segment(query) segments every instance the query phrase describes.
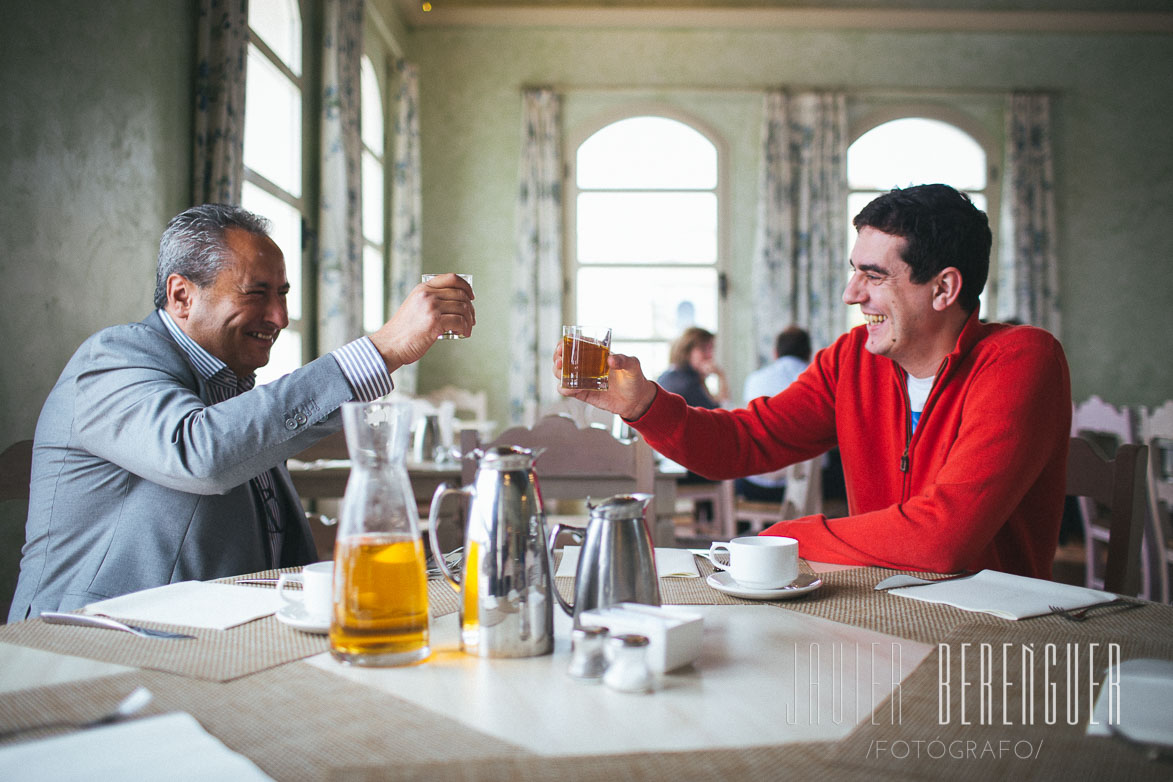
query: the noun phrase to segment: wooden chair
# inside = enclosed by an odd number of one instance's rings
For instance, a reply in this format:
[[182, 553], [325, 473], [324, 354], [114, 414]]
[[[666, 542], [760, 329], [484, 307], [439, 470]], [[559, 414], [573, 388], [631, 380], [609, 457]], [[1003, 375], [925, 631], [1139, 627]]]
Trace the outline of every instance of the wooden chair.
[[30, 492], [31, 471], [33, 440], [22, 440], [14, 443], [0, 453], [0, 501], [13, 500], [28, 500]]
[[[1137, 443], [1136, 417], [1130, 408], [1113, 406], [1094, 394], [1084, 402], [1073, 405], [1071, 437], [1079, 437], [1094, 443], [1107, 456], [1112, 457], [1121, 445]], [[1078, 497], [1077, 504], [1084, 534], [1084, 584], [1092, 588], [1103, 588], [1103, 553], [1110, 535], [1109, 529], [1102, 521], [1106, 513], [1089, 497]], [[1141, 540], [1141, 572], [1140, 597], [1154, 598], [1151, 561], [1154, 544], [1150, 539], [1151, 534], [1146, 528]]]
[[[1106, 510], [1108, 522], [1108, 535], [1103, 541], [1107, 547], [1107, 561], [1102, 582], [1090, 585], [1120, 594], [1135, 595], [1141, 591], [1141, 543], [1144, 531], [1145, 507], [1145, 475], [1147, 450], [1145, 446], [1126, 444], [1118, 448], [1114, 459], [1106, 457], [1098, 446], [1085, 438], [1075, 437], [1070, 439], [1067, 468], [1067, 493], [1072, 496], [1091, 499]], [[1090, 549], [1093, 541], [1087, 540]]]
[[[634, 492], [654, 493], [655, 467], [652, 450], [642, 438], [619, 441], [604, 429], [592, 427], [580, 428], [570, 419], [562, 416], [551, 416], [540, 419], [532, 428], [518, 427], [510, 428], [489, 442], [481, 443], [474, 430], [462, 431], [461, 451], [466, 454], [477, 448], [485, 449], [497, 446], [519, 446], [531, 449], [543, 449], [533, 465], [547, 512], [558, 507], [558, 501], [601, 500], [613, 495]], [[478, 464], [476, 459], [466, 457], [462, 463], [462, 481], [467, 486], [473, 482]], [[656, 528], [654, 512], [649, 508], [648, 519], [656, 542], [670, 542], [670, 536]]]
[[[474, 391], [454, 386], [448, 385], [422, 395], [420, 398], [438, 410], [443, 403], [450, 402], [453, 406], [453, 422], [456, 433], [468, 428], [477, 430], [481, 437], [486, 437], [496, 424], [488, 419], [488, 409], [487, 394], [484, 390]], [[459, 438], [458, 434], [454, 437]]]
[[[715, 482], [693, 483], [677, 483], [676, 496], [678, 504], [685, 503], [692, 515], [693, 522], [690, 530], [692, 534], [726, 541], [736, 536], [736, 515], [735, 510], [736, 500], [734, 480], [724, 480]], [[699, 512], [699, 507], [705, 503], [712, 509], [708, 515]]]
[[1142, 410], [1139, 425], [1139, 439], [1148, 449], [1148, 509], [1147, 526], [1153, 544], [1150, 552], [1155, 576], [1151, 599], [1159, 599], [1165, 603], [1173, 602], [1173, 502], [1173, 400], [1154, 410]]
[[749, 521], [751, 534], [758, 534], [764, 527], [779, 521], [822, 513], [823, 509], [822, 474], [823, 457], [819, 456], [807, 461], [797, 463], [786, 468], [786, 487], [781, 504], [767, 502], [740, 500], [736, 501], [735, 514], [736, 521]]

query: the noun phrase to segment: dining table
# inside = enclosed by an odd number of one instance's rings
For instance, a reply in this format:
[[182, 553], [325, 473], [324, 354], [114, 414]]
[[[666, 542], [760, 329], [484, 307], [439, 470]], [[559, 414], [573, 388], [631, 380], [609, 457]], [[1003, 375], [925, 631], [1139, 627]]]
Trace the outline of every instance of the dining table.
[[[1173, 664], [1173, 606], [1140, 600], [1100, 606], [1078, 621], [1056, 613], [1013, 619], [874, 588], [899, 570], [799, 561], [810, 587], [769, 598], [738, 596], [700, 550], [691, 551], [695, 574], [661, 576], [660, 591], [666, 610], [702, 623], [703, 635], [691, 663], [657, 676], [653, 691], [636, 695], [569, 677], [571, 621], [556, 604], [554, 653], [519, 659], [483, 659], [460, 651], [457, 592], [442, 577], [429, 579], [431, 656], [421, 664], [372, 669], [339, 663], [330, 655], [328, 635], [283, 620], [271, 582], [284, 571], [272, 570], [197, 583], [260, 605], [261, 616], [226, 628], [146, 621], [137, 624], [193, 636], [182, 640], [146, 638], [107, 629], [52, 624], [37, 618], [0, 627], [0, 779], [44, 778], [45, 763], [62, 778], [134, 778], [138, 756], [160, 778], [314, 780], [694, 780], [1061, 779], [1170, 779], [1169, 750], [1114, 729], [1131, 724], [1160, 687], [1167, 697], [1173, 678], [1159, 674]], [[154, 696], [145, 709], [113, 725], [77, 728], [106, 713], [139, 686]], [[1158, 671], [1142, 694], [1119, 673], [1130, 665]], [[558, 575], [554, 587], [572, 596], [573, 576]]]

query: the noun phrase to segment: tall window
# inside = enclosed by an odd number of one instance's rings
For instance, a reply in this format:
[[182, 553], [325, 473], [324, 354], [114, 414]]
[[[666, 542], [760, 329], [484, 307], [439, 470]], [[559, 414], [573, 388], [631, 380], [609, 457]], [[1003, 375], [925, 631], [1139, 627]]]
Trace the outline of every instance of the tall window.
[[651, 377], [668, 367], [670, 343], [690, 324], [718, 331], [720, 262], [718, 183], [718, 148], [706, 136], [686, 123], [661, 116], [637, 116], [618, 121], [599, 129], [577, 147], [572, 202], [575, 209], [571, 255], [575, 322], [611, 326], [614, 350], [637, 356]]
[[249, 7], [250, 44], [248, 50], [244, 144], [244, 181], [242, 189], [242, 207], [273, 220], [273, 238], [283, 252], [291, 289], [287, 298], [290, 322], [273, 347], [269, 364], [257, 371], [258, 383], [268, 382], [302, 365], [308, 340], [304, 303], [302, 226], [306, 209], [303, 179], [303, 27], [298, 0], [251, 0]]
[[[847, 169], [849, 187], [848, 216], [850, 221], [873, 198], [893, 188], [918, 184], [945, 183], [965, 192], [979, 209], [988, 213], [992, 230], [996, 227], [997, 213], [990, 214], [995, 193], [990, 185], [986, 151], [973, 136], [954, 125], [940, 120], [922, 117], [904, 117], [879, 124], [864, 133], [848, 148]], [[857, 307], [849, 307], [849, 326], [862, 324], [862, 315]], [[988, 283], [981, 307], [983, 316], [992, 302], [988, 300], [991, 287]], [[848, 224], [849, 248], [853, 245], [856, 233], [853, 226]], [[996, 266], [991, 258], [991, 280]]]
[[385, 170], [385, 149], [384, 114], [381, 83], [370, 55], [363, 55], [361, 62], [361, 136], [362, 140], [361, 169], [363, 213], [363, 327], [368, 332], [376, 331], [386, 321], [386, 265], [385, 261], [386, 211], [384, 206]]

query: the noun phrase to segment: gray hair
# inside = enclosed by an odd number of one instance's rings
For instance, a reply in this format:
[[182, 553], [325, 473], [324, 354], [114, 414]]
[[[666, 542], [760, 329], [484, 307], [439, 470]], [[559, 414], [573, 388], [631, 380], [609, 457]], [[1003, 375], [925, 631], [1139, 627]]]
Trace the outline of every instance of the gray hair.
[[155, 308], [164, 308], [167, 302], [166, 280], [173, 274], [180, 274], [202, 289], [210, 285], [227, 263], [225, 233], [228, 228], [236, 228], [255, 235], [268, 236], [272, 226], [271, 221], [236, 206], [220, 204], [205, 204], [190, 208], [171, 219], [162, 235], [159, 250], [154, 301]]

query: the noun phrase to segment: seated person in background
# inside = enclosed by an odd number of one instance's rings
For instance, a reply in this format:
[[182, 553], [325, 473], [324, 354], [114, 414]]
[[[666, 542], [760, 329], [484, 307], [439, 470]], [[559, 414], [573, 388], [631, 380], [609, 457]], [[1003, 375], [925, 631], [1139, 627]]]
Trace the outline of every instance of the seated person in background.
[[[648, 380], [633, 357], [611, 354], [609, 391], [560, 391], [623, 416], [658, 452], [714, 480], [761, 473], [814, 457], [839, 443], [851, 515], [839, 519], [816, 515], [775, 524], [762, 533], [798, 538], [802, 557], [817, 561], [942, 572], [973, 571], [985, 568], [1049, 579], [1063, 503], [1071, 411], [1069, 374], [1062, 348], [1050, 334], [1038, 328], [979, 322], [977, 306], [988, 272], [991, 237], [987, 219], [964, 195], [945, 185], [924, 185], [885, 193], [868, 204], [854, 220], [858, 235], [850, 258], [854, 270], [842, 298], [860, 306], [866, 321], [817, 354], [811, 367], [783, 392], [736, 410], [708, 410], [692, 406]], [[560, 349], [554, 355], [555, 372], [560, 372]]]
[[[759, 397], [772, 396], [789, 386], [809, 364], [811, 353], [811, 343], [809, 333], [797, 325], [791, 325], [776, 336], [774, 347], [774, 360], [749, 374], [744, 384], [744, 398], [747, 403]], [[736, 493], [748, 501], [779, 502], [784, 498], [786, 483], [785, 468], [775, 472], [738, 478], [735, 482]]]
[[[715, 361], [715, 335], [703, 328], [693, 326], [685, 329], [673, 344], [670, 351], [670, 367], [659, 376], [657, 382], [664, 388], [682, 396], [689, 405], [712, 409], [718, 408], [729, 401], [730, 395], [725, 373]], [[710, 393], [706, 383], [709, 376], [716, 376], [718, 389], [715, 395]]]
[[453, 274], [417, 286], [391, 320], [369, 337], [358, 339], [265, 386], [254, 387], [256, 369], [268, 363], [272, 344], [288, 322], [285, 296], [289, 289], [282, 252], [268, 236], [269, 222], [235, 206], [207, 205], [187, 209], [168, 223], [160, 245], [153, 312], [141, 322], [104, 329], [85, 341], [70, 360], [46, 401], [36, 427], [28, 517], [19, 578], [8, 620], [17, 622], [46, 610], [72, 610], [98, 600], [177, 581], [204, 580], [317, 560], [306, 517], [283, 462], [341, 426], [339, 407], [349, 400], [375, 400], [392, 390], [391, 372], [422, 357], [445, 329], [468, 335], [475, 321], [471, 288]]

